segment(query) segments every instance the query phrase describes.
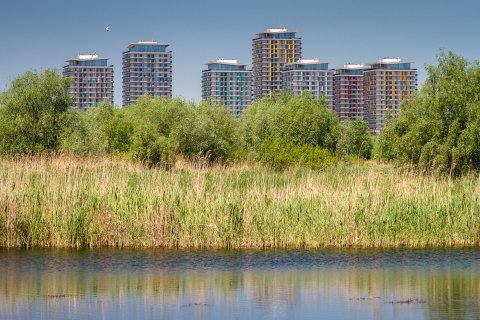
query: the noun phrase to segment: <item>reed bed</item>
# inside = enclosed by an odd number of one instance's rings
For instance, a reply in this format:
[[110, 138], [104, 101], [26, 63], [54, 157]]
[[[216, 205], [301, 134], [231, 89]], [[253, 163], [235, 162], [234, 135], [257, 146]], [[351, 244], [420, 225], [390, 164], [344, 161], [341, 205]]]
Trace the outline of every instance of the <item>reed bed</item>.
[[420, 174], [414, 171], [403, 171], [375, 162], [350, 166], [339, 165], [322, 171], [296, 168], [281, 172], [250, 164], [204, 166], [180, 161], [172, 170], [152, 169], [127, 161], [104, 158], [77, 158], [64, 156], [0, 159], [0, 247], [173, 247], [184, 248], [309, 247], [376, 247], [475, 246], [479, 244], [480, 228], [480, 181], [478, 175], [472, 174], [457, 178]]

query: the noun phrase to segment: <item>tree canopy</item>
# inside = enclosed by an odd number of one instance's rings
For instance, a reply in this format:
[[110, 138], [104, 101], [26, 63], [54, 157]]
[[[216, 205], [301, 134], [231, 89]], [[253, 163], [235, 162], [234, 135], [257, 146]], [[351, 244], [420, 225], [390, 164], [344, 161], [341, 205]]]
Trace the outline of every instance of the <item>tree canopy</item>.
[[381, 157], [390, 160], [396, 160], [402, 164], [410, 164], [426, 170], [435, 170], [453, 173], [461, 173], [467, 171], [480, 169], [480, 67], [478, 62], [469, 62], [464, 58], [449, 52], [441, 52], [438, 57], [438, 65], [426, 67], [428, 75], [425, 84], [417, 94], [405, 102], [397, 119], [392, 119], [386, 126], [379, 139], [379, 148]]
[[68, 91], [69, 79], [64, 79], [54, 71], [48, 70], [42, 73], [27, 72], [14, 80], [8, 90], [0, 95], [0, 154], [6, 155], [60, 152], [82, 155], [112, 155], [132, 158], [149, 166], [160, 165], [171, 166], [175, 161], [177, 154], [189, 159], [198, 157], [212, 161], [246, 159], [261, 162], [276, 168], [298, 165], [320, 168], [337, 163], [334, 154], [338, 147], [341, 154], [370, 157], [371, 141], [364, 122], [345, 123], [341, 127], [336, 115], [329, 109], [325, 99], [316, 100], [308, 91], [298, 98], [288, 94], [260, 99], [245, 110], [240, 120], [235, 118], [225, 105], [215, 101], [193, 102], [178, 98], [154, 98], [146, 95], [125, 108], [116, 108], [107, 101], [102, 102], [95, 108], [87, 110], [77, 110], [70, 108], [73, 101]]
[[42, 73], [27, 72], [15, 79], [7, 90], [0, 95], [0, 154], [33, 154], [48, 151], [58, 150], [60, 136], [64, 128], [65, 114], [72, 100], [68, 92], [69, 79], [62, 79], [55, 71], [47, 70]]
[[309, 92], [305, 92], [301, 97], [295, 97], [290, 94], [283, 94], [279, 96], [264, 98], [256, 102], [245, 111], [242, 117], [242, 129], [241, 133], [244, 143], [247, 148], [258, 149], [265, 141], [273, 139], [286, 139], [298, 145], [306, 144], [318, 146], [329, 150], [333, 152], [335, 151], [339, 129], [339, 122], [337, 117], [328, 107], [325, 99], [315, 100]]

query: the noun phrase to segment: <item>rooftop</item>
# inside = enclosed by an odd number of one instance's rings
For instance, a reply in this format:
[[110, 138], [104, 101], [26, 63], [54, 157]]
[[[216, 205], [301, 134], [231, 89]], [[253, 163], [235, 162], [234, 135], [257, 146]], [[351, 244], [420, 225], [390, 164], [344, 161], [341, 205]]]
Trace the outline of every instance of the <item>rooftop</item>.
[[350, 69], [348, 70], [355, 69], [361, 69], [365, 68], [365, 65], [363, 64], [354, 64], [348, 63], [344, 65], [342, 69]]
[[301, 59], [297, 60], [296, 64], [297, 63], [302, 64], [312, 64], [325, 63], [329, 63], [327, 62], [322, 62], [317, 59], [318, 58], [314, 58], [312, 59]]
[[367, 63], [372, 66], [375, 65], [385, 65], [404, 64], [408, 64], [413, 62], [408, 61], [404, 61], [400, 58], [396, 57], [397, 58], [389, 57], [384, 57], [375, 62]]
[[327, 64], [329, 63], [325, 61], [321, 61], [316, 58], [311, 58], [313, 59], [299, 59], [295, 62], [287, 63], [284, 65], [308, 65], [323, 64]]
[[98, 58], [98, 55], [96, 54], [81, 54], [77, 56], [77, 59], [83, 60], [96, 59]]
[[238, 63], [238, 60], [234, 59], [218, 59], [218, 60], [207, 62], [207, 64], [212, 64], [216, 63], [225, 64], [242, 65]]
[[401, 59], [397, 57], [398, 58], [392, 58], [386, 57], [378, 60], [379, 63], [399, 63], [403, 61]]
[[289, 30], [286, 28], [267, 28], [266, 30], [261, 32], [257, 33], [257, 35], [261, 34], [270, 33], [294, 33], [298, 32], [293, 30]]
[[96, 54], [80, 54], [75, 58], [67, 59], [66, 62], [77, 61], [83, 61], [96, 60], [100, 60], [111, 59], [107, 57], [100, 57]]
[[246, 68], [247, 65], [238, 63], [238, 60], [234, 59], [217, 59], [219, 60], [212, 61], [205, 63], [208, 67], [208, 70], [204, 70], [201, 72], [206, 71], [247, 71]]
[[272, 33], [283, 32], [287, 32], [287, 29], [285, 28], [270, 28], [266, 29], [266, 31]]
[[219, 59], [218, 60], [205, 63], [208, 65], [211, 64], [219, 64], [236, 65], [245, 65], [243, 64], [239, 64], [237, 59]]
[[154, 41], [144, 41], [142, 40], [140, 41], [128, 44], [128, 46], [126, 47], [130, 48], [134, 46], [145, 45], [151, 46], [154, 45], [164, 46], [168, 46], [171, 44], [167, 43], [162, 43]]

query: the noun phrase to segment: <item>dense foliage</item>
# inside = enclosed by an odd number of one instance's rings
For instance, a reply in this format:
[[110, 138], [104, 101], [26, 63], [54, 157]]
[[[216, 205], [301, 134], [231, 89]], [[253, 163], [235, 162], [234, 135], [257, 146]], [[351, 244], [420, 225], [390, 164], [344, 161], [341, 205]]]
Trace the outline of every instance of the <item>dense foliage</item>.
[[335, 114], [329, 109], [325, 100], [317, 100], [313, 99], [310, 93], [308, 91], [300, 97], [294, 97], [288, 94], [263, 99], [256, 102], [245, 111], [242, 117], [242, 138], [246, 147], [256, 151], [263, 145], [266, 140], [281, 138], [291, 141], [296, 144], [301, 145], [305, 144], [314, 145], [334, 152], [335, 150], [339, 131], [339, 121]]
[[428, 77], [425, 84], [418, 94], [405, 103], [398, 117], [387, 125], [379, 140], [381, 156], [386, 159], [395, 159], [404, 164], [411, 164], [426, 170], [435, 170], [457, 174], [471, 170], [480, 170], [480, 66], [477, 62], [471, 63], [462, 57], [449, 52], [441, 52], [438, 58], [438, 66], [427, 66]]
[[318, 169], [333, 165], [336, 163], [336, 159], [329, 150], [323, 149], [318, 146], [307, 144], [298, 145], [290, 140], [283, 138], [277, 138], [272, 140], [267, 140], [262, 146], [258, 155], [260, 162], [268, 165], [276, 169], [282, 169], [290, 166], [297, 165]]
[[8, 90], [0, 95], [0, 153], [4, 155], [19, 154], [33, 154], [48, 151], [57, 150], [59, 146], [59, 139], [65, 124], [65, 113], [72, 100], [68, 92], [69, 80], [60, 78], [54, 71], [48, 70], [40, 74], [28, 72], [20, 76], [12, 82]]
[[299, 98], [287, 94], [258, 100], [244, 112], [241, 120], [235, 119], [225, 106], [213, 101], [208, 101], [198, 104], [180, 99], [153, 98], [146, 96], [129, 106], [119, 109], [104, 101], [96, 108], [85, 111], [69, 109], [72, 101], [68, 91], [69, 79], [62, 79], [54, 70], [38, 74], [29, 72], [19, 77], [0, 97], [0, 152], [4, 155], [58, 152], [83, 156], [94, 155], [112, 155], [131, 158], [150, 166], [161, 165], [168, 168], [174, 164], [178, 156], [189, 159], [199, 159], [210, 161], [246, 160], [257, 161], [276, 168], [298, 165], [314, 168], [322, 168], [336, 163], [335, 152], [342, 158], [352, 155], [370, 158], [371, 140], [364, 122], [352, 122], [341, 126], [335, 114], [329, 109], [325, 99], [316, 100], [307, 92]]
[[210, 102], [206, 102], [197, 107], [194, 103], [189, 103], [179, 99], [155, 99], [148, 97], [143, 97], [131, 106], [121, 109], [117, 109], [106, 103], [101, 104], [98, 108], [84, 112], [71, 112], [71, 122], [77, 124], [71, 126], [64, 138], [64, 144], [65, 150], [75, 153], [86, 153], [97, 154], [102, 152], [129, 156], [150, 166], [160, 164], [167, 166], [172, 165], [175, 160], [175, 154], [181, 154], [189, 158], [198, 157], [204, 157], [210, 160], [230, 159], [235, 149], [238, 123], [223, 106]]
[[332, 155], [335, 151], [340, 128], [338, 118], [328, 107], [326, 101], [322, 99], [318, 100], [314, 99], [310, 93], [306, 92], [300, 98], [287, 94], [265, 98], [256, 102], [245, 111], [242, 117], [241, 132], [242, 146], [256, 159], [275, 168], [282, 168], [296, 164], [314, 168], [318, 168], [334, 164], [335, 160]]
[[363, 120], [357, 119], [353, 121], [348, 120], [341, 124], [341, 129], [337, 144], [337, 156], [342, 159], [346, 159], [350, 156], [354, 156], [366, 159], [370, 159], [372, 155], [373, 143], [372, 138], [369, 132], [368, 124]]
[[[372, 157], [372, 138], [364, 121], [358, 120], [340, 123], [324, 99], [316, 100], [307, 92], [300, 97], [284, 94], [258, 100], [243, 113], [241, 120], [235, 119], [223, 105], [210, 101], [198, 104], [180, 99], [167, 99], [144, 97], [128, 107], [118, 109], [106, 102], [88, 111], [69, 110], [72, 100], [68, 92], [69, 80], [61, 78], [55, 71], [48, 70], [42, 73], [27, 72], [13, 81], [8, 89], [0, 95], [0, 155], [36, 154], [58, 152], [80, 155], [112, 155], [132, 158], [149, 166], [160, 165], [171, 167], [179, 156], [189, 159], [201, 158], [210, 161], [248, 160], [257, 161], [276, 168], [283, 168], [294, 165], [321, 168], [352, 157], [368, 159]], [[398, 117], [391, 117], [375, 145], [375, 153], [381, 158], [430, 170], [459, 174], [472, 170], [480, 171], [480, 63], [471, 62], [450, 52], [440, 52], [437, 66], [427, 66], [428, 77], [422, 89], [404, 103]]]

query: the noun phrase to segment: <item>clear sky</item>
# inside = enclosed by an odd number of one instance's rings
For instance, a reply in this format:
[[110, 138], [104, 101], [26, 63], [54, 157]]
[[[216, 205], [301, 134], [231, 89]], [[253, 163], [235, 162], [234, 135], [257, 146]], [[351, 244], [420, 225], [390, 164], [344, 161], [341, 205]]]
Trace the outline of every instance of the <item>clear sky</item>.
[[[480, 59], [480, 0], [459, 0], [455, 1], [433, 0], [382, 1], [376, 0], [331, 0], [327, 1], [315, 0], [253, 0], [231, 1], [205, 0], [126, 0], [105, 1], [83, 0], [79, 1], [63, 0], [0, 0], [0, 90], [4, 90], [13, 78], [28, 70], [43, 70], [47, 68], [61, 68], [65, 60], [81, 53], [97, 53], [102, 56], [111, 57], [111, 62], [115, 67], [115, 104], [121, 104], [121, 55], [128, 43], [140, 40], [153, 40], [170, 43], [173, 54], [173, 94], [184, 98], [199, 100], [201, 95], [201, 73], [205, 62], [219, 58], [236, 58], [241, 62], [251, 65], [251, 51], [252, 39], [256, 33], [270, 27], [284, 27], [298, 31], [303, 40], [303, 58], [315, 57], [330, 62], [333, 68], [349, 62], [370, 62], [385, 56], [399, 57], [414, 62], [419, 71], [420, 83], [425, 79], [424, 63], [433, 63], [440, 48], [451, 50], [472, 60]], [[105, 26], [110, 26], [110, 33], [105, 31]]]

